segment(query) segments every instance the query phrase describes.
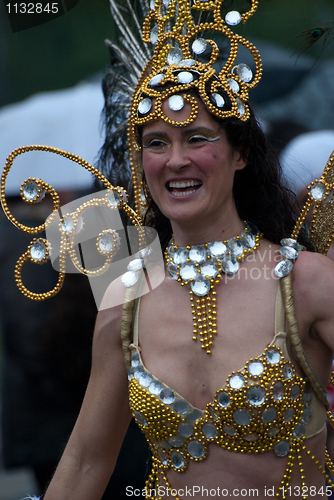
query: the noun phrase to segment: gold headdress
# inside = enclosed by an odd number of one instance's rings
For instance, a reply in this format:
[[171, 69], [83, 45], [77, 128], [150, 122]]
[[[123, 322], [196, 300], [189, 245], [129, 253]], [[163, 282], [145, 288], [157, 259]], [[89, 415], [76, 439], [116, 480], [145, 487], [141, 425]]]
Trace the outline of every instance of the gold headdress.
[[[262, 72], [262, 63], [257, 49], [247, 40], [233, 31], [233, 27], [246, 22], [256, 11], [258, 0], [246, 2], [247, 10], [242, 14], [235, 10], [224, 12], [224, 0], [156, 0], [152, 10], [144, 21], [142, 37], [144, 42], [153, 44], [155, 47], [153, 55], [141, 75], [133, 95], [128, 126], [128, 138], [132, 171], [134, 182], [135, 208], [139, 214], [142, 196], [141, 168], [137, 153], [141, 150], [137, 135], [137, 127], [157, 118], [175, 126], [185, 126], [196, 118], [198, 111], [198, 105], [193, 95], [194, 88], [209, 111], [216, 116], [222, 118], [235, 117], [244, 121], [249, 118], [248, 98], [249, 90], [258, 85]], [[177, 111], [183, 108], [186, 101], [191, 105], [191, 111], [187, 121], [172, 121], [162, 111], [162, 103], [167, 100], [170, 109]], [[249, 66], [237, 60], [241, 48], [247, 49], [254, 60], [255, 75]], [[220, 50], [214, 38], [223, 36], [229, 46]]]

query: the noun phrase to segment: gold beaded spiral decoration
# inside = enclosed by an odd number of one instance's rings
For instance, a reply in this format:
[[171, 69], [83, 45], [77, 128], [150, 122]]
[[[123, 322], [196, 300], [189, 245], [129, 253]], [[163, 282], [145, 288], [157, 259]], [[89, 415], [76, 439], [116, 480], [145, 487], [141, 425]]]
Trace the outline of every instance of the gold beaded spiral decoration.
[[[105, 205], [113, 209], [123, 209], [134, 226], [138, 228], [139, 234], [139, 247], [144, 246], [144, 235], [141, 218], [127, 205], [127, 194], [123, 188], [112, 186], [99, 170], [77, 155], [53, 147], [40, 145], [32, 145], [15, 149], [8, 157], [1, 178], [1, 205], [6, 216], [18, 229], [29, 234], [37, 234], [50, 227], [58, 216], [60, 205], [59, 196], [52, 186], [42, 180], [31, 177], [23, 182], [20, 190], [23, 201], [30, 204], [41, 202], [45, 194], [49, 194], [53, 201], [53, 210], [44, 223], [34, 227], [27, 226], [19, 222], [10, 211], [7, 204], [5, 194], [5, 187], [7, 176], [13, 165], [14, 160], [21, 154], [33, 151], [41, 151], [53, 153], [64, 157], [80, 165], [91, 173], [104, 184], [108, 191], [104, 198], [94, 198], [84, 203], [72, 214], [66, 214], [61, 220], [59, 225], [60, 235], [59, 274], [57, 283], [52, 290], [42, 293], [35, 293], [28, 290], [23, 283], [21, 275], [23, 265], [28, 261], [42, 265], [50, 259], [51, 249], [50, 243], [45, 238], [34, 238], [29, 245], [27, 250], [19, 259], [15, 268], [15, 281], [20, 291], [27, 297], [33, 300], [40, 301], [51, 297], [57, 294], [61, 288], [64, 281], [66, 270], [66, 253], [68, 253], [75, 267], [81, 272], [89, 276], [99, 276], [107, 269], [118, 250], [119, 238], [115, 231], [111, 229], [103, 231], [98, 236], [98, 240], [109, 232], [114, 243], [110, 252], [104, 252], [98, 249], [99, 253], [106, 256], [106, 262], [98, 270], [90, 271], [81, 266], [75, 253], [74, 244], [78, 221], [83, 213], [90, 207]], [[36, 195], [30, 199], [25, 195], [25, 189], [29, 183], [33, 183], [36, 189]], [[64, 223], [68, 217], [72, 217], [73, 227], [70, 231], [64, 230]], [[109, 201], [111, 196], [116, 196], [118, 200], [116, 206], [111, 207]]]
[[321, 177], [312, 181], [308, 187], [308, 194], [306, 202], [299, 216], [291, 237], [296, 240], [307, 215], [313, 206], [314, 208], [310, 231], [310, 240], [317, 252], [326, 255], [331, 244], [334, 238], [334, 198], [333, 194], [334, 188], [334, 151], [333, 151], [326, 165]]
[[[257, 10], [258, 0], [245, 1], [245, 12], [231, 11], [223, 14], [224, 0], [195, 1], [185, 0], [156, 0], [154, 6], [144, 21], [142, 33], [143, 42], [155, 45], [153, 56], [144, 69], [135, 89], [132, 100], [128, 128], [128, 137], [130, 152], [131, 166], [133, 173], [136, 210], [139, 214], [142, 204], [141, 197], [142, 183], [141, 179], [140, 152], [141, 148], [137, 134], [137, 127], [159, 118], [174, 126], [186, 126], [196, 118], [198, 111], [198, 105], [191, 92], [196, 91], [207, 108], [209, 112], [220, 118], [236, 117], [245, 122], [249, 117], [249, 109], [247, 104], [249, 91], [259, 83], [262, 73], [262, 65], [260, 56], [254, 45], [231, 29], [241, 22], [245, 23]], [[161, 109], [163, 102], [176, 95], [182, 101], [191, 104], [190, 116], [184, 121], [175, 121], [168, 118]], [[236, 62], [240, 46], [246, 48], [252, 56], [255, 66], [255, 75], [248, 66]], [[222, 55], [216, 42], [211, 39], [214, 32], [225, 36], [229, 46], [229, 53]], [[225, 62], [220, 71], [213, 66], [223, 65], [219, 59], [221, 55]], [[201, 45], [200, 49], [194, 47], [196, 43]], [[147, 109], [141, 109], [145, 103]], [[247, 75], [243, 74], [242, 70], [246, 71]]]

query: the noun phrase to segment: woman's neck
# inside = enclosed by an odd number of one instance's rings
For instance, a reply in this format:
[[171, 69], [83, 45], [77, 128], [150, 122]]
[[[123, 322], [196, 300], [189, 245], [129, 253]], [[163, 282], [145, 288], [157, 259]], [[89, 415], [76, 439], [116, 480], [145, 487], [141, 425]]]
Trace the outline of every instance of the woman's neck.
[[212, 221], [213, 220], [203, 222], [198, 220], [193, 223], [182, 223], [171, 221], [175, 244], [180, 247], [190, 245], [190, 246], [202, 244], [214, 241], [223, 241], [234, 237], [243, 231], [243, 223], [235, 210], [235, 213], [220, 217], [218, 220]]

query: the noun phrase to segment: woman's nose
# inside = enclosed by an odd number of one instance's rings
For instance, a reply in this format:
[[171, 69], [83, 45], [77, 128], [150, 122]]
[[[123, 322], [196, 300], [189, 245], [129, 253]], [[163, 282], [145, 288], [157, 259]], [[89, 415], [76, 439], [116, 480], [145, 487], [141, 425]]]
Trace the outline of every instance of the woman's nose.
[[169, 157], [166, 163], [166, 165], [169, 169], [174, 170], [178, 170], [189, 165], [190, 164], [190, 160], [185, 148], [182, 144], [173, 144], [170, 149], [170, 152]]

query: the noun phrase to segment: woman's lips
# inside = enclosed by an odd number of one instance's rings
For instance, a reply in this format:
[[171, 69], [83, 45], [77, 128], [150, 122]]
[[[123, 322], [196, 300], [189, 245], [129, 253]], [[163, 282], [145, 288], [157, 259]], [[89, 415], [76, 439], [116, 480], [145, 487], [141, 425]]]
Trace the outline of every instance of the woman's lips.
[[181, 181], [169, 181], [167, 184], [167, 188], [172, 195], [177, 197], [181, 197], [188, 196], [198, 190], [199, 188], [202, 184], [200, 181], [196, 180], [183, 180]]

